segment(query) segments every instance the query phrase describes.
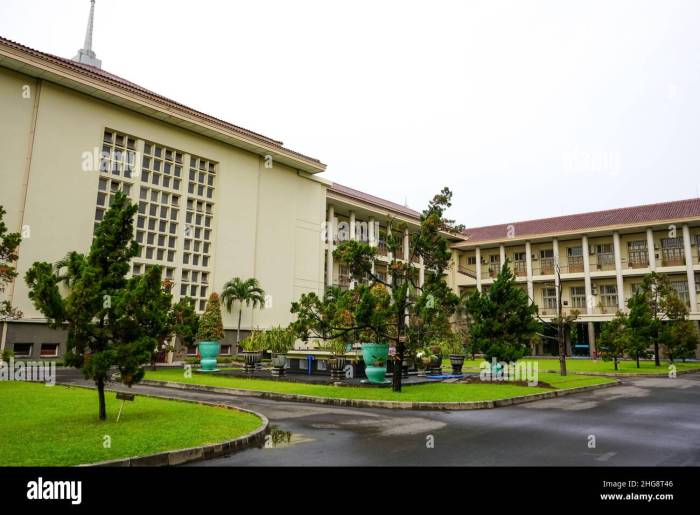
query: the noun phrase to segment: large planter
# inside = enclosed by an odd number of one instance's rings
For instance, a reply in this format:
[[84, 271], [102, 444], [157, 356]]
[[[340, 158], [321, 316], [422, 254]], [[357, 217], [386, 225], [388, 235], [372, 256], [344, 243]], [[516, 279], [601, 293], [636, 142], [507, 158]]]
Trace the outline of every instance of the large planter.
[[427, 367], [426, 374], [429, 375], [442, 375], [442, 363], [443, 359], [442, 355], [434, 355], [430, 357], [430, 362]]
[[201, 357], [200, 362], [202, 372], [211, 372], [218, 371], [217, 364], [217, 357], [220, 352], [220, 343], [215, 341], [203, 341], [198, 343], [198, 351]]
[[361, 347], [362, 351], [363, 359], [365, 363], [365, 373], [370, 383], [384, 383], [387, 370], [386, 366], [389, 348], [388, 344], [368, 343], [363, 343]]
[[334, 380], [341, 380], [345, 378], [345, 371], [344, 371], [347, 361], [346, 357], [340, 356], [335, 356], [328, 359], [328, 367], [330, 371], [331, 378]]
[[252, 374], [256, 368], [256, 365], [260, 363], [262, 358], [262, 352], [256, 351], [243, 351], [244, 363], [244, 372]]
[[465, 359], [465, 355], [450, 354], [449, 357], [451, 363], [452, 369], [452, 373], [456, 375], [462, 373], [462, 369]]
[[279, 377], [285, 375], [285, 370], [287, 358], [286, 354], [274, 354], [271, 359], [272, 371], [272, 376]]

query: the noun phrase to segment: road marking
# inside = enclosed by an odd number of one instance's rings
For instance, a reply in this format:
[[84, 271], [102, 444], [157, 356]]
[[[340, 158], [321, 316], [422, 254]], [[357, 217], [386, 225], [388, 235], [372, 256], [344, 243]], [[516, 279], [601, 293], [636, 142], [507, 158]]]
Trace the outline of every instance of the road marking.
[[606, 453], [596, 458], [596, 461], [601, 461], [605, 462], [609, 460], [609, 459], [613, 457], [618, 453], [616, 452], [611, 452], [613, 451]]

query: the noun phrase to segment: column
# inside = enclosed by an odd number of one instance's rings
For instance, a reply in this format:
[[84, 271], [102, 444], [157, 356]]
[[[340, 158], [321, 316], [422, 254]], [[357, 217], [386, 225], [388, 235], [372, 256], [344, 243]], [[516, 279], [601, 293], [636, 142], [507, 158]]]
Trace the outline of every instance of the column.
[[404, 261], [408, 262], [410, 257], [409, 243], [410, 243], [408, 228], [404, 230], [403, 245], [403, 257]]
[[588, 322], [588, 329], [589, 351], [589, 355], [592, 357], [596, 357], [596, 351], [595, 330], [595, 326], [593, 322]]
[[368, 242], [370, 246], [376, 246], [375, 222], [374, 218], [370, 216], [368, 227]]
[[350, 211], [349, 216], [349, 233], [350, 231], [349, 237], [351, 241], [357, 240], [356, 239], [356, 218], [355, 213], [354, 211]]
[[501, 244], [499, 248], [500, 254], [500, 266], [502, 267], [506, 260], [506, 257], [505, 246]]
[[615, 266], [617, 285], [617, 289], [618, 307], [621, 311], [625, 309], [625, 303], [624, 286], [622, 274], [620, 239], [619, 232], [615, 231], [613, 234], [613, 240], [614, 252]]
[[[422, 287], [424, 283], [425, 279], [425, 273], [423, 257], [421, 255], [419, 258], [419, 274], [418, 283], [419, 287]], [[453, 283], [454, 285], [454, 280]]]
[[476, 271], [475, 269], [477, 291], [482, 292], [481, 279], [481, 256], [480, 247], [476, 247], [475, 249]]
[[528, 240], [525, 245], [526, 259], [526, 264], [527, 286], [528, 296], [533, 304], [534, 302], [534, 289], [533, 280], [532, 257], [532, 253], [531, 244]]
[[559, 248], [558, 239], [556, 238], [552, 239], [553, 256], [554, 263], [555, 283], [556, 297], [557, 307], [559, 304], [559, 288], [560, 278], [558, 273], [557, 275], [557, 269], [560, 265], [559, 258]]
[[582, 238], [582, 248], [584, 271], [584, 278], [586, 301], [586, 314], [592, 314], [594, 307], [590, 272], [589, 249], [588, 238], [584, 235]]
[[689, 228], [688, 224], [684, 224], [682, 229], [683, 231], [683, 236], [685, 256], [686, 267], [688, 283], [690, 305], [689, 309], [692, 313], [697, 311], [697, 301], [695, 281], [691, 248], [691, 244]]
[[656, 269], [655, 246], [653, 232], [653, 228], [648, 228], [646, 232], [647, 236], [648, 256], [649, 263], [649, 267], [652, 271]]
[[333, 259], [334, 243], [335, 227], [334, 220], [335, 216], [334, 211], [334, 206], [330, 205], [328, 209], [328, 213], [326, 225], [327, 240], [326, 279], [326, 286], [333, 286], [333, 276], [334, 266]]

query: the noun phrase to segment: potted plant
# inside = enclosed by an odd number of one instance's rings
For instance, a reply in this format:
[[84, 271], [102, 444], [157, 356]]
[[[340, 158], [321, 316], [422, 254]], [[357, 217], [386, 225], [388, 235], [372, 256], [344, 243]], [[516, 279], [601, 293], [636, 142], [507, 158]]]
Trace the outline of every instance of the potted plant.
[[462, 370], [465, 359], [465, 355], [464, 346], [458, 333], [454, 333], [445, 339], [442, 347], [443, 351], [448, 354], [451, 364], [452, 370], [452, 374], [458, 375], [462, 373]]
[[287, 358], [286, 354], [293, 348], [296, 339], [292, 331], [288, 328], [284, 329], [278, 326], [271, 329], [266, 332], [267, 340], [267, 344], [272, 354], [271, 365], [272, 363], [272, 375], [278, 377], [284, 375]]
[[427, 375], [442, 375], [443, 348], [439, 341], [434, 341], [428, 349], [430, 352], [430, 361], [427, 367], [426, 371]]
[[390, 346], [386, 343], [376, 343], [368, 342], [361, 345], [362, 354], [365, 365], [365, 373], [369, 382], [384, 384], [387, 370], [386, 365]]
[[217, 371], [217, 357], [220, 352], [220, 342], [224, 337], [224, 332], [221, 314], [220, 303], [218, 294], [213, 291], [208, 300], [205, 310], [200, 319], [197, 336], [199, 341], [198, 346], [198, 350], [200, 357], [201, 371], [206, 372], [210, 372]]
[[267, 338], [265, 331], [253, 330], [249, 336], [241, 342], [242, 353], [244, 358], [244, 371], [247, 373], [252, 374], [258, 364], [261, 362], [263, 350], [267, 347]]
[[335, 380], [340, 380], [344, 379], [344, 370], [347, 363], [347, 360], [345, 356], [347, 348], [345, 342], [340, 338], [336, 338], [320, 344], [321, 349], [329, 352], [330, 356], [328, 360], [328, 367], [330, 371], [331, 378]]

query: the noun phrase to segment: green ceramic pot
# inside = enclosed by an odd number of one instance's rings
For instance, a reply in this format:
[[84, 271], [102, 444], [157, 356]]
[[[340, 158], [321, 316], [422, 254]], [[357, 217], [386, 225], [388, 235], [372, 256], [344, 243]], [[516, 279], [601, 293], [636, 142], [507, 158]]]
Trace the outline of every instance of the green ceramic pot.
[[365, 363], [365, 373], [370, 383], [384, 383], [387, 370], [386, 366], [389, 348], [388, 344], [368, 343], [363, 343], [361, 347], [362, 351], [363, 359]]
[[202, 372], [211, 372], [218, 371], [217, 364], [217, 357], [220, 352], [220, 343], [215, 341], [203, 341], [198, 343], [198, 348], [201, 358], [200, 363]]

